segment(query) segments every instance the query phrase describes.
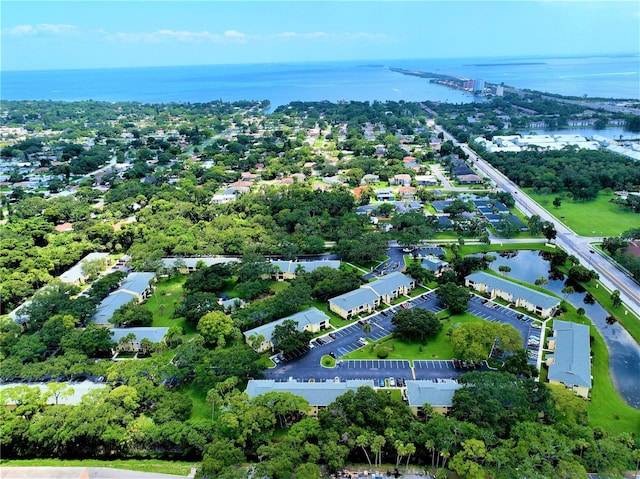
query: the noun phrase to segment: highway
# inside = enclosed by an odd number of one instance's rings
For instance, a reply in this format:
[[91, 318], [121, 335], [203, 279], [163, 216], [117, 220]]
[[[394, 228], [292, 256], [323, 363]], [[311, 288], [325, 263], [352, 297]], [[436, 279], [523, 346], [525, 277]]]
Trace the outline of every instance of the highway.
[[556, 244], [565, 250], [569, 255], [573, 255], [579, 259], [582, 265], [597, 272], [604, 287], [611, 291], [617, 289], [624, 304], [628, 309], [636, 313], [640, 312], [640, 286], [635, 280], [607, 258], [593, 250], [589, 243], [602, 241], [602, 237], [583, 237], [578, 235], [554, 217], [527, 195], [513, 182], [478, 155], [466, 144], [460, 143], [440, 126], [436, 125], [436, 131], [443, 133], [445, 140], [451, 140], [453, 144], [461, 147], [481, 173], [492, 180], [498, 187], [512, 194], [516, 202], [516, 207], [528, 216], [536, 214], [546, 221], [552, 222], [555, 226], [557, 233]]

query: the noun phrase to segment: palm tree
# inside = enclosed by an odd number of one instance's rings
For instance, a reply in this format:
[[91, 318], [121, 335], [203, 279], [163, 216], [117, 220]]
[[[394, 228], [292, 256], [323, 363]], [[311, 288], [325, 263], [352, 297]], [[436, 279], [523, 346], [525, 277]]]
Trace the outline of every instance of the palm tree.
[[407, 473], [408, 471], [408, 466], [411, 455], [415, 453], [416, 452], [416, 448], [414, 444], [410, 443], [407, 443], [405, 447], [405, 453], [407, 454], [406, 469]]
[[367, 322], [362, 325], [362, 329], [365, 334], [369, 334], [371, 332], [372, 328], [370, 323], [368, 322]]
[[371, 447], [373, 452], [376, 454], [375, 461], [375, 465], [381, 465], [381, 453], [383, 448], [386, 443], [384, 436], [377, 435], [373, 439]]
[[371, 443], [371, 438], [369, 435], [363, 434], [356, 438], [356, 446], [361, 447], [365, 454], [369, 465], [370, 466], [372, 465], [371, 462], [370, 458], [366, 449], [366, 447], [370, 445]]
[[565, 301], [567, 299], [568, 295], [572, 294], [576, 291], [575, 290], [572, 286], [566, 286], [560, 291], [563, 293]]
[[435, 444], [433, 440], [427, 440], [425, 443], [425, 447], [426, 449], [431, 451], [432, 455], [432, 459], [431, 462], [432, 466], [435, 466]]
[[545, 285], [548, 284], [548, 279], [543, 276], [535, 280], [534, 284], [543, 288], [544, 288]]
[[442, 467], [444, 468], [446, 465], [446, 463], [449, 458], [451, 454], [448, 450], [443, 450], [440, 452], [440, 456], [443, 458], [443, 462]]

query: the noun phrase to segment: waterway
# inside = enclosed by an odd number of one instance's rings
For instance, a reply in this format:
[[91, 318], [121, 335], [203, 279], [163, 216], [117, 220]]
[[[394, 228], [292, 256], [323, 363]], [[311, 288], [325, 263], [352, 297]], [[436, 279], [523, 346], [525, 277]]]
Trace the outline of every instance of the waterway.
[[[600, 304], [586, 304], [584, 300], [587, 293], [572, 284], [577, 292], [568, 295], [565, 300], [577, 308], [582, 307], [605, 341], [609, 355], [609, 366], [611, 378], [616, 390], [626, 403], [635, 408], [640, 410], [640, 347], [626, 330], [619, 323], [607, 324], [606, 319], [609, 314]], [[543, 258], [540, 252], [534, 251], [514, 251], [507, 253], [503, 253], [490, 265], [497, 272], [500, 265], [508, 265], [511, 269], [507, 276], [533, 285], [537, 278], [544, 277], [548, 279], [545, 289], [561, 297], [566, 296], [560, 291], [569, 284], [563, 275], [552, 272], [548, 261]]]

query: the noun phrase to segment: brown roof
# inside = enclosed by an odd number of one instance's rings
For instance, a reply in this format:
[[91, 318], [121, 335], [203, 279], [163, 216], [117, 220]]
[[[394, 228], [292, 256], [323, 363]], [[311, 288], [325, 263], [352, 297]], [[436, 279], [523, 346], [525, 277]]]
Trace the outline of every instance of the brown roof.
[[630, 242], [628, 247], [624, 250], [625, 253], [629, 253], [636, 257], [640, 257], [640, 240], [635, 240], [637, 241], [632, 241]]
[[66, 223], [65, 223], [58, 225], [55, 226], [55, 230], [59, 232], [63, 232], [72, 231], [73, 229], [73, 224], [68, 222]]

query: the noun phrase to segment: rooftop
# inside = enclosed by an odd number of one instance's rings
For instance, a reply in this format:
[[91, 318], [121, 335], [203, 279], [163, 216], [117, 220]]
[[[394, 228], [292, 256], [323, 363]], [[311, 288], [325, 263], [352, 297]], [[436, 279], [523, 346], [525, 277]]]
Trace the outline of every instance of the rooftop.
[[112, 328], [113, 335], [112, 340], [117, 343], [118, 343], [121, 338], [131, 333], [134, 334], [138, 343], [144, 339], [147, 339], [154, 343], [160, 342], [168, 332], [169, 327], [134, 327], [130, 328]]
[[295, 273], [300, 266], [306, 272], [311, 272], [320, 267], [329, 267], [333, 269], [338, 269], [340, 266], [340, 260], [329, 260], [307, 261], [285, 261], [273, 260], [272, 264], [280, 269], [281, 272], [288, 273]]
[[253, 335], [257, 336], [261, 335], [268, 340], [271, 340], [273, 332], [276, 326], [281, 325], [288, 320], [292, 320], [298, 323], [297, 330], [303, 331], [305, 326], [315, 324], [317, 324], [330, 319], [325, 313], [314, 307], [313, 307], [287, 317], [265, 324], [244, 332], [243, 335], [247, 338]]
[[95, 253], [90, 253], [68, 270], [60, 275], [60, 280], [64, 283], [75, 283], [85, 278], [82, 272], [82, 265], [84, 261], [90, 261], [100, 259], [108, 260], [110, 254], [106, 253], [93, 252]]
[[548, 379], [558, 381], [569, 386], [583, 386], [591, 389], [590, 335], [588, 326], [559, 320], [554, 320], [554, 336], [550, 339], [555, 339], [555, 353], [549, 357], [554, 357], [554, 362], [549, 366]]
[[510, 294], [515, 298], [523, 299], [532, 304], [540, 307], [544, 309], [553, 308], [561, 302], [558, 298], [542, 293], [502, 278], [494, 276], [485, 272], [475, 272], [465, 278], [477, 284], [483, 284], [487, 286], [491, 289], [496, 289]]
[[436, 381], [426, 380], [420, 380], [412, 381], [410, 380], [405, 382], [407, 387], [406, 394], [408, 400], [409, 406], [416, 407], [421, 407], [427, 403], [435, 407], [451, 407], [452, 401], [455, 391], [462, 387], [458, 382], [450, 380], [440, 380]]
[[379, 294], [368, 288], [359, 288], [355, 290], [330, 299], [329, 302], [334, 304], [343, 310], [348, 311], [365, 304], [369, 304], [373, 308], [375, 307], [375, 303], [379, 298]]

